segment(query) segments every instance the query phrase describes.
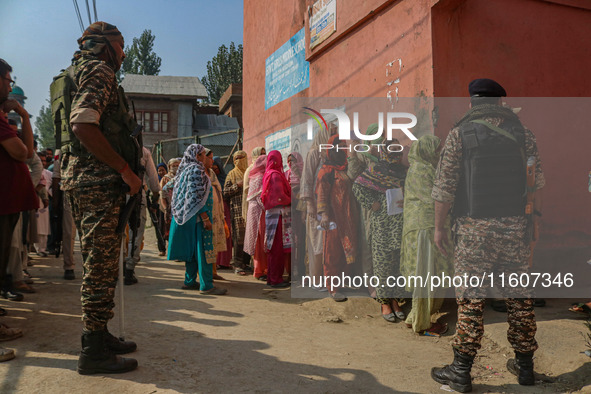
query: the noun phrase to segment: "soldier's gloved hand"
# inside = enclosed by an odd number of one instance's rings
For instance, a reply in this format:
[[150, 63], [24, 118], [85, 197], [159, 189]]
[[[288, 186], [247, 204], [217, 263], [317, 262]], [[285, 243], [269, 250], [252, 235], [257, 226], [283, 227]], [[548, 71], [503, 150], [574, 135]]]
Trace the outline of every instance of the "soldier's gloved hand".
[[140, 189], [142, 183], [139, 177], [133, 172], [129, 166], [127, 166], [121, 174], [123, 181], [129, 186], [130, 190], [128, 193], [130, 195], [134, 195], [138, 193]]

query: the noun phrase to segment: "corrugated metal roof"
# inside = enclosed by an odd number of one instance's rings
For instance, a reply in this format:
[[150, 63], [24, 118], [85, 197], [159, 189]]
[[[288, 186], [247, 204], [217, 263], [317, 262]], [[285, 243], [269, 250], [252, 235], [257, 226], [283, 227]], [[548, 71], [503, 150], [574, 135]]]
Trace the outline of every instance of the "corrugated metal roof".
[[165, 76], [156, 76], [144, 75], [126, 74], [124, 79], [121, 84], [126, 93], [146, 94], [172, 96], [184, 96], [202, 98], [206, 98], [208, 95], [206, 89], [197, 77]]

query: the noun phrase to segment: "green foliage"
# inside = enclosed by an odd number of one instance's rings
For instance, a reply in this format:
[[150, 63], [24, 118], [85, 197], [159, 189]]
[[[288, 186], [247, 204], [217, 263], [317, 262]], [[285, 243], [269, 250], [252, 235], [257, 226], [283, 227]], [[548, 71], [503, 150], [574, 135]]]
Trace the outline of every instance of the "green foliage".
[[56, 144], [54, 133], [54, 128], [51, 111], [51, 107], [48, 101], [48, 106], [42, 106], [37, 117], [36, 117], [34, 125], [35, 125], [35, 133], [39, 138], [38, 144], [40, 148], [51, 148], [55, 150]]
[[217, 54], [212, 60], [207, 62], [207, 75], [202, 78], [201, 81], [208, 91], [209, 99], [210, 103], [218, 104], [221, 97], [227, 88], [233, 83], [242, 83], [242, 68], [243, 48], [241, 43], [236, 47], [233, 41], [228, 48], [224, 45], [220, 46]]
[[161, 59], [153, 50], [154, 41], [156, 37], [150, 32], [152, 31], [146, 28], [139, 38], [135, 37], [131, 45], [126, 47], [125, 50], [126, 57], [123, 62], [118, 76], [119, 78], [127, 73], [145, 75], [158, 75], [160, 71]]

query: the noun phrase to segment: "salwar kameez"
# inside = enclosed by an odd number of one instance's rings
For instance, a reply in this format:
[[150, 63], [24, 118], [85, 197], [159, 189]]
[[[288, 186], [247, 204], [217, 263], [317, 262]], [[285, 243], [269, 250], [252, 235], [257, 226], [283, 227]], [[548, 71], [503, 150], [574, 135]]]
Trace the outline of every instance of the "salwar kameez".
[[211, 234], [207, 237], [208, 230], [204, 229], [202, 221], [197, 219], [201, 213], [206, 212], [211, 218], [212, 193], [210, 192], [208, 199], [208, 203], [183, 225], [178, 225], [173, 215], [169, 237], [168, 260], [184, 260], [186, 269], [184, 283], [185, 286], [195, 286], [196, 282], [197, 274], [199, 274], [200, 290], [205, 291], [213, 288], [213, 268], [212, 261], [207, 261], [206, 250], [213, 250]]
[[[431, 196], [435, 174], [435, 167], [439, 158], [437, 150], [440, 142], [439, 137], [427, 135], [422, 137], [412, 145], [409, 155], [410, 168], [407, 174], [404, 204], [404, 221], [401, 262], [401, 274], [407, 276], [415, 276], [424, 278], [438, 276], [442, 274], [453, 276], [453, 253], [451, 247], [448, 251], [448, 257], [444, 256], [434, 243], [435, 221], [434, 201]], [[440, 286], [434, 289], [427, 287], [407, 287], [413, 293], [412, 309], [405, 322], [411, 326], [415, 332], [421, 332], [430, 328], [432, 315], [438, 311], [442, 304], [444, 294], [446, 289]], [[448, 216], [445, 225], [445, 229], [448, 233], [448, 239], [451, 239], [450, 221]]]

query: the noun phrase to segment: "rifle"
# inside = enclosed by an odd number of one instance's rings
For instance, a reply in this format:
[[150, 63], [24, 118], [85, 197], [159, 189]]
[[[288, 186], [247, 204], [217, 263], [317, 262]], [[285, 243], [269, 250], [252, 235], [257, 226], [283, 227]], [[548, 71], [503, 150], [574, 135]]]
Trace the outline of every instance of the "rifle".
[[[119, 322], [120, 327], [119, 332], [119, 336], [122, 341], [125, 337], [124, 324], [124, 281], [123, 276], [124, 266], [123, 262], [124, 258], [124, 246], [125, 238], [123, 234], [128, 223], [130, 231], [133, 231], [132, 246], [132, 253], [135, 246], [135, 239], [137, 235], [137, 230], [140, 226], [143, 185], [143, 181], [145, 169], [141, 164], [141, 159], [143, 155], [142, 142], [142, 136], [141, 132], [144, 126], [137, 124], [135, 108], [133, 105], [134, 118], [136, 121], [136, 126], [134, 130], [131, 134], [132, 140], [136, 147], [136, 153], [134, 159], [134, 171], [142, 183], [139, 192], [129, 198], [120, 214], [118, 224], [116, 228], [116, 233], [122, 237], [119, 264], [119, 282], [120, 304], [119, 309], [120, 313]], [[126, 193], [130, 190], [128, 185], [124, 183], [122, 186], [123, 192]], [[122, 90], [120, 90], [120, 100], [122, 94]]]
[[[51, 229], [54, 239], [54, 243], [55, 257], [58, 259], [61, 251], [61, 246], [63, 239], [63, 229], [62, 225], [63, 221], [63, 211], [64, 197], [60, 187], [61, 182], [57, 182], [57, 178], [52, 178], [53, 201], [52, 202], [53, 206], [51, 218]], [[63, 157], [61, 142], [61, 116], [56, 116], [54, 119], [54, 132], [56, 148], [60, 150], [59, 159], [54, 162], [54, 166], [61, 166], [62, 157]], [[61, 167], [59, 170], [61, 175]]]
[[[52, 205], [53, 203], [51, 218], [51, 229], [54, 239], [54, 243], [55, 257], [58, 258], [60, 254], [61, 250], [61, 245], [63, 238], [63, 230], [62, 226], [63, 214], [63, 192], [59, 189], [60, 187], [59, 183], [56, 178], [52, 178], [53, 186], [53, 196]], [[60, 163], [54, 163], [55, 165]]]
[[530, 156], [527, 161], [526, 172], [526, 183], [527, 197], [525, 211], [527, 221], [526, 236], [526, 241], [529, 243], [530, 253], [528, 264], [531, 269], [533, 263], [533, 252], [539, 236], [537, 227], [534, 221], [534, 205], [535, 183], [535, 156]]
[[[131, 135], [133, 141], [136, 146], [136, 154], [134, 160], [134, 171], [142, 183], [139, 192], [135, 195], [130, 197], [125, 206], [121, 212], [116, 230], [116, 234], [123, 234], [128, 223], [130, 231], [133, 231], [132, 244], [132, 251], [134, 247], [137, 230], [140, 227], [142, 195], [143, 191], [143, 180], [145, 171], [145, 167], [141, 165], [141, 159], [143, 155], [142, 131], [143, 126], [138, 124]], [[127, 184], [123, 184], [123, 192], [128, 192], [129, 188]], [[134, 120], [136, 117], [134, 103], [132, 102], [134, 116]]]
[[157, 216], [158, 205], [157, 204], [158, 197], [154, 195], [150, 199], [150, 191], [148, 190], [146, 197], [148, 207], [148, 211], [153, 225], [154, 226], [157, 239], [159, 245], [166, 245], [165, 240], [160, 228], [160, 221]]

